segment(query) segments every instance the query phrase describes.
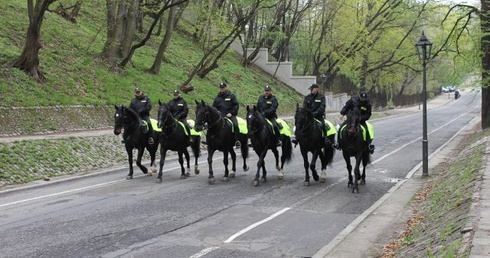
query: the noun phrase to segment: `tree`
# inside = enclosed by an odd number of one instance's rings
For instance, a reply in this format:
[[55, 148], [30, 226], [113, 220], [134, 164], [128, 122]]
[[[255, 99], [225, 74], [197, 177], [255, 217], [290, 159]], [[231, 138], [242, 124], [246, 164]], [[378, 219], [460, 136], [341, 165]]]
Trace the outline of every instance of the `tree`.
[[46, 79], [39, 67], [39, 51], [42, 47], [42, 44], [40, 40], [41, 28], [42, 22], [44, 18], [44, 15], [50, 4], [51, 4], [56, 0], [37, 0], [34, 7], [33, 0], [27, 0], [28, 8], [28, 12], [29, 24], [27, 32], [26, 39], [23, 50], [22, 54], [13, 62], [12, 66], [24, 71], [31, 76], [35, 78], [40, 82], [44, 82]]
[[481, 10], [480, 17], [482, 37], [481, 40], [482, 62], [482, 80], [481, 84], [482, 90], [482, 100], [481, 119], [482, 129], [490, 128], [490, 68], [490, 10], [489, 5], [486, 0], [481, 0]]

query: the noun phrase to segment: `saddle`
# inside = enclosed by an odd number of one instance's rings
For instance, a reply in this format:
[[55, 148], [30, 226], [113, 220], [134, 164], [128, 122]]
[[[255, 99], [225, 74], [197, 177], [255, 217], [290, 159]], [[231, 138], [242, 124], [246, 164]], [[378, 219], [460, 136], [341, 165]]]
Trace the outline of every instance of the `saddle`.
[[[372, 141], [374, 138], [374, 127], [368, 122], [366, 122], [367, 128], [366, 128], [362, 125], [359, 126], [362, 133], [363, 139], [365, 141], [367, 141], [366, 136], [366, 130], [369, 130], [370, 140]], [[347, 125], [344, 125], [343, 127], [339, 129], [340, 134], [340, 138], [341, 138], [345, 129]]]
[[315, 123], [316, 122], [318, 127], [322, 130], [322, 135], [323, 137], [327, 137], [331, 135], [333, 135], [337, 133], [337, 131], [334, 125], [329, 121], [325, 119], [324, 121], [325, 127], [326, 128], [321, 128], [321, 121], [317, 119], [315, 119]]

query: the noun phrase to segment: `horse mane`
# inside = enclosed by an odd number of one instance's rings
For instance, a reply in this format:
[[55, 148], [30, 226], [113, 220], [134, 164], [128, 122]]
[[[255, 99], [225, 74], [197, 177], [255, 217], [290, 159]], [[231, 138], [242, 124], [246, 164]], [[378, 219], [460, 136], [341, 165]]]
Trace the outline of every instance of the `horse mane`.
[[140, 119], [139, 115], [136, 112], [136, 111], [129, 107], [127, 107], [123, 105], [122, 104], [121, 109], [124, 109], [128, 111], [134, 118], [139, 119]]

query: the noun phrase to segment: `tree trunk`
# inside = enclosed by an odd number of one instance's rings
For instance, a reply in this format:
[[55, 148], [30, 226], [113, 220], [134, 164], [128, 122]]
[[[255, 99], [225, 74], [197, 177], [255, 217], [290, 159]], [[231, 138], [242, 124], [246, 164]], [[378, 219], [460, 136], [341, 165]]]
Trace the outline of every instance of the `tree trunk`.
[[40, 82], [44, 82], [46, 79], [39, 67], [39, 49], [42, 48], [42, 44], [40, 40], [40, 35], [41, 27], [45, 12], [48, 8], [55, 0], [40, 0], [36, 1], [35, 7], [33, 4], [33, 0], [27, 0], [28, 6], [29, 25], [23, 50], [22, 54], [13, 62], [12, 66], [24, 71], [31, 76], [35, 78]]
[[[153, 64], [149, 71], [153, 74], [157, 74], [159, 73], [161, 68], [161, 64], [163, 60], [164, 54], [170, 42], [171, 36], [173, 32], [175, 22], [174, 21], [175, 17], [176, 7], [174, 6], [170, 8], [167, 20], [166, 29], [166, 31], [163, 39], [159, 47], [158, 52], [156, 56]], [[162, 17], [159, 19], [162, 20]]]
[[481, 40], [482, 60], [482, 94], [481, 117], [481, 121], [482, 129], [490, 128], [490, 90], [489, 88], [490, 80], [490, 21], [489, 6], [486, 0], [481, 0], [481, 16], [480, 14], [482, 38]]

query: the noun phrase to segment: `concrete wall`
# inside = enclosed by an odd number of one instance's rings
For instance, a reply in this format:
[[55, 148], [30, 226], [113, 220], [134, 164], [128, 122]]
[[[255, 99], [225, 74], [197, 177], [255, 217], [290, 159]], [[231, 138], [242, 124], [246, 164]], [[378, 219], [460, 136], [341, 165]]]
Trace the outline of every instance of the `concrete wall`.
[[[304, 96], [310, 93], [308, 89], [311, 84], [316, 83], [316, 76], [294, 76], [292, 70], [293, 66], [293, 62], [268, 62], [268, 49], [262, 47], [253, 62], [255, 65], [290, 87], [300, 94]], [[331, 112], [340, 111], [344, 104], [351, 97], [346, 94], [338, 94], [334, 95], [330, 92], [325, 93], [326, 99], [326, 112]], [[243, 55], [243, 51], [241, 43], [237, 40], [229, 46], [235, 51], [241, 55]], [[253, 49], [247, 49], [247, 57], [255, 50]]]

